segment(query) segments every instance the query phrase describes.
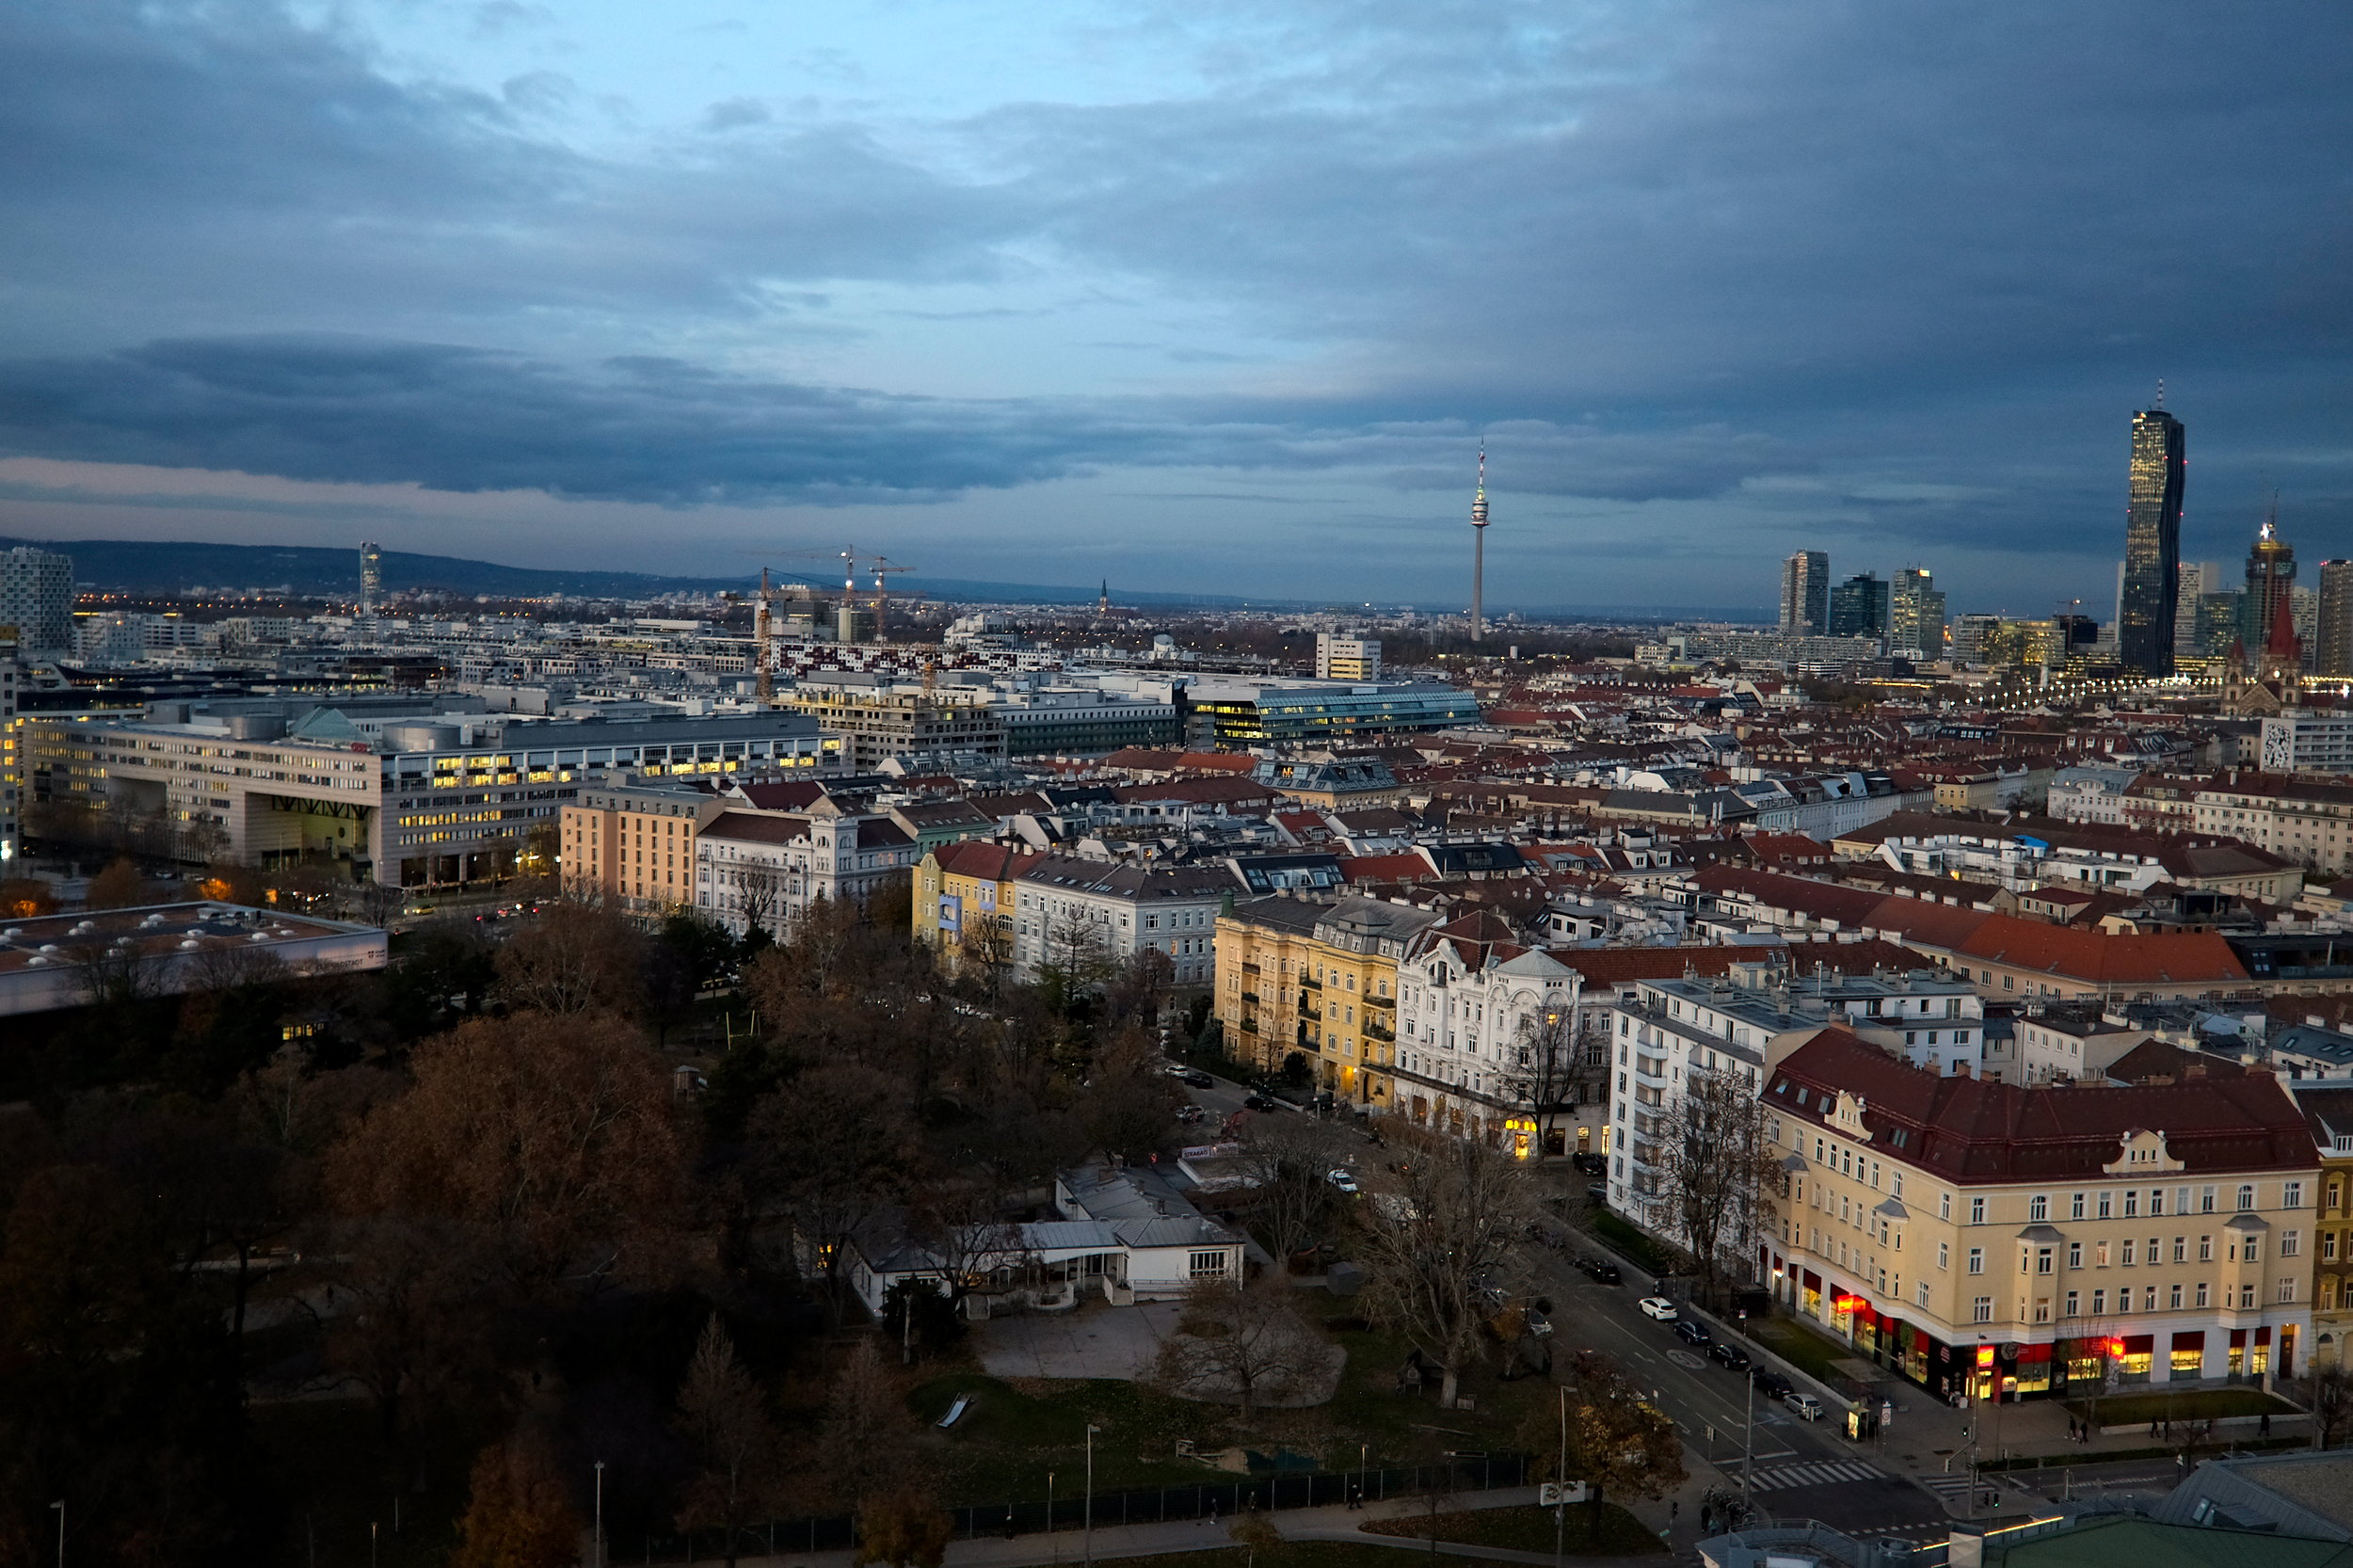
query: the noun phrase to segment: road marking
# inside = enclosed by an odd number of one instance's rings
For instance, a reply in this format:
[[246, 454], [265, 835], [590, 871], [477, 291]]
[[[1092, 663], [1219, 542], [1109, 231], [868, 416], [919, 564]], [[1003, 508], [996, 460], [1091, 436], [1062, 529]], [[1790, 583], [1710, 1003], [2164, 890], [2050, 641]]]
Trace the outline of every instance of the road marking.
[[1885, 1479], [1885, 1473], [1874, 1465], [1861, 1461], [1834, 1461], [1759, 1469], [1751, 1480], [1752, 1490], [1771, 1490], [1801, 1486], [1820, 1486]]
[[1698, 1357], [1678, 1350], [1671, 1350], [1666, 1352], [1667, 1359], [1675, 1365], [1689, 1370], [1705, 1370], [1705, 1363]]

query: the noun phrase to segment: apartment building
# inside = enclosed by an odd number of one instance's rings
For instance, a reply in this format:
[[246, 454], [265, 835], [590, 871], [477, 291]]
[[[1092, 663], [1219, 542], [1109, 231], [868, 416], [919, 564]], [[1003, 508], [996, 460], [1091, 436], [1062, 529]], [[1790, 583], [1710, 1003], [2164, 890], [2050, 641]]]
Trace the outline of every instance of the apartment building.
[[2353, 1334], [2353, 1079], [2341, 1077], [2283, 1084], [2307, 1122], [2320, 1167], [2315, 1240], [2312, 1248], [2313, 1334], [2311, 1360], [2316, 1365], [2344, 1360], [2347, 1334]]
[[[2333, 877], [2353, 869], [2353, 786], [2282, 774], [2241, 772], [2218, 775], [2197, 789], [2191, 799], [2191, 825], [2201, 833], [2225, 834], [2244, 840], [2307, 870]], [[2295, 889], [2285, 889], [2274, 902], [2293, 902]]]
[[1633, 999], [1618, 1005], [1611, 1032], [1615, 1058], [1610, 1102], [1609, 1205], [1640, 1221], [1672, 1233], [1675, 1222], [1658, 1205], [1662, 1185], [1658, 1143], [1672, 1123], [1680, 1088], [1696, 1074], [1729, 1074], [1753, 1086], [1775, 1049], [1833, 1024], [1934, 1075], [1981, 1072], [1988, 1046], [1982, 1001], [1969, 983], [1928, 969], [1883, 970], [1849, 975], [1820, 967], [1809, 973], [1761, 961], [1731, 964], [1720, 977], [1667, 977], [1637, 983]]
[[660, 913], [693, 906], [697, 830], [727, 808], [712, 789], [681, 782], [645, 780], [584, 786], [560, 812], [560, 876], [568, 896], [593, 897], [632, 913]]
[[912, 918], [915, 940], [935, 949], [952, 972], [968, 962], [987, 967], [1011, 965], [1014, 957], [1013, 913], [1016, 904], [1018, 873], [1040, 858], [1037, 854], [1004, 844], [969, 840], [932, 847], [918, 863]]
[[2312, 1247], [2319, 1219], [2321, 1164], [2304, 1119], [2277, 1080], [2263, 1072], [2166, 1086], [2020, 1086], [1924, 1072], [1840, 1029], [1775, 1051], [1762, 1087], [1769, 1137], [1786, 1153], [1789, 1187], [1755, 1256], [1779, 1302], [1942, 1397], [2027, 1399], [2128, 1387], [2291, 1376], [2313, 1331]]
[[731, 805], [705, 822], [696, 835], [695, 907], [740, 938], [756, 926], [781, 939], [803, 913], [822, 900], [863, 902], [893, 878], [910, 873], [918, 856], [914, 840], [888, 817], [851, 808], [830, 797], [821, 797], [802, 810], [774, 811]]
[[1559, 955], [1523, 944], [1506, 921], [1481, 910], [1420, 933], [1399, 964], [1394, 1112], [1461, 1137], [1506, 1140], [1518, 1155], [1553, 1152], [1537, 1147], [1540, 1108], [1529, 1103], [1525, 1074], [1531, 1051], [1556, 1032], [1565, 1048], [1576, 1049], [1581, 979]]
[[987, 692], [973, 688], [949, 687], [927, 691], [865, 686], [811, 684], [783, 695], [781, 701], [842, 738], [845, 764], [855, 772], [868, 772], [895, 758], [928, 753], [961, 753], [1001, 759], [1007, 754], [1006, 723], [986, 705]]
[[1269, 1070], [1279, 1070], [1295, 1051], [1312, 1063], [1318, 1081], [1338, 1097], [1382, 1110], [1394, 1106], [1399, 964], [1416, 936], [1444, 920], [1435, 912], [1369, 897], [1346, 897], [1330, 904], [1279, 894], [1238, 903], [1216, 920], [1214, 1010], [1231, 1055]]
[[1193, 866], [1161, 867], [1104, 861], [1065, 855], [1047, 855], [1021, 870], [1015, 877], [1014, 962], [1021, 978], [1034, 978], [1041, 966], [1096, 961], [1124, 964], [1148, 949], [1167, 955], [1179, 986], [1209, 985], [1214, 978], [1216, 921], [1223, 901], [1238, 887], [1228, 868]]

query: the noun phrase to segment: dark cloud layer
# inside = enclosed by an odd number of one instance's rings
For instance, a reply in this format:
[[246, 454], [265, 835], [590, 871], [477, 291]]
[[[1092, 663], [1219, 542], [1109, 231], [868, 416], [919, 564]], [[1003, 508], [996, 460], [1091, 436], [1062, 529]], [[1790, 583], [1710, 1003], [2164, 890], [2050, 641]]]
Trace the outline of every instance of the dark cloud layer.
[[[1741, 7], [1410, 4], [1135, 7], [1139, 37], [1172, 21], [1227, 41], [1224, 85], [1160, 101], [1010, 106], [915, 136], [738, 95], [631, 155], [579, 151], [547, 132], [568, 95], [536, 77], [499, 95], [393, 80], [357, 31], [301, 23], [267, 0], [0, 7], [0, 450], [40, 456], [664, 503], [945, 499], [1125, 466], [1318, 473], [1406, 492], [1459, 488], [1467, 441], [1487, 432], [1509, 488], [1564, 501], [1716, 506], [1728, 573], [1752, 574], [1785, 524], [1901, 553], [1929, 547], [2101, 554], [2120, 513], [2124, 415], [2164, 374], [2194, 429], [2194, 521], [2223, 538], [2259, 476], [2282, 485], [2316, 532], [2353, 534], [2353, 19], [2336, 0], [2226, 8], [2181, 0], [1978, 5], [1774, 0]], [[1035, 322], [1034, 354], [1073, 360], [1129, 336], [1228, 391], [997, 398], [914, 396], [719, 370], [753, 345], [981, 321]], [[1041, 279], [1124, 289], [1140, 330], [1160, 303], [1228, 321], [1235, 343], [1086, 328], [1064, 343]], [[1285, 384], [1250, 381], [1247, 339], [1278, 345], [1313, 368]], [[863, 286], [902, 290], [867, 317], [828, 303]], [[935, 312], [906, 300], [942, 283], [968, 291]]]

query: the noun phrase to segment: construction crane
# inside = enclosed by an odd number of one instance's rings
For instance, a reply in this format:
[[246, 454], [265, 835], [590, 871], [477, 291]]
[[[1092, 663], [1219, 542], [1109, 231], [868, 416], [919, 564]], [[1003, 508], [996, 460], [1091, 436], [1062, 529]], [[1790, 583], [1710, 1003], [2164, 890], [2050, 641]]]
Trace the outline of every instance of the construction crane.
[[[871, 568], [874, 584], [876, 617], [876, 635], [878, 640], [888, 641], [888, 576], [906, 573], [917, 569], [907, 566], [890, 564], [887, 557], [875, 556]], [[920, 594], [902, 592], [903, 600], [922, 598]]]

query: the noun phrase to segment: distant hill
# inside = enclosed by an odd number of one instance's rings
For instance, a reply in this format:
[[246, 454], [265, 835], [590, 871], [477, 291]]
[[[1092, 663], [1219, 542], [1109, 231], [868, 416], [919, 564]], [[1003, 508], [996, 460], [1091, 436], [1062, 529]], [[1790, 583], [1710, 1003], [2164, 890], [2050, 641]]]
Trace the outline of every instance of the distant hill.
[[[285, 586], [295, 595], [357, 598], [359, 570], [357, 549], [91, 539], [50, 540], [0, 536], [0, 550], [24, 544], [71, 554], [78, 582], [102, 590], [169, 594], [192, 585], [241, 588]], [[649, 599], [664, 595], [747, 588], [757, 580], [753, 572], [727, 578], [665, 576], [648, 573], [536, 568], [461, 558], [385, 551], [382, 565], [386, 590], [430, 589], [459, 594], [525, 598], [562, 593], [590, 598]], [[1098, 591], [1080, 587], [943, 579], [901, 580], [895, 586], [948, 600], [1064, 604], [1092, 602]], [[1246, 601], [1232, 596], [1117, 592], [1117, 602], [1237, 607]]]

